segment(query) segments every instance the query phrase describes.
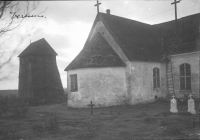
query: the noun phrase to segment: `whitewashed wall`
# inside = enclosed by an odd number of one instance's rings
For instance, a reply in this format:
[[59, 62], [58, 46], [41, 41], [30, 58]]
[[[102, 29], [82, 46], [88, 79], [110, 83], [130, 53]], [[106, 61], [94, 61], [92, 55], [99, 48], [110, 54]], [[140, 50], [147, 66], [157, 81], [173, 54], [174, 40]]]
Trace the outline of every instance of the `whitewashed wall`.
[[[86, 105], [90, 104], [91, 99], [95, 105], [95, 107], [101, 107], [117, 105], [127, 104], [128, 94], [127, 96], [126, 87], [126, 81], [125, 68], [123, 67], [114, 67], [110, 68], [86, 68], [74, 70], [70, 70], [67, 72], [68, 76], [68, 87], [69, 91], [68, 98], [68, 106], [71, 107], [78, 107], [76, 108], [85, 107], [89, 107]], [[70, 92], [70, 78], [69, 80], [71, 74], [77, 74], [78, 86], [78, 91], [76, 92]]]
[[[194, 52], [196, 53], [190, 53], [186, 54], [176, 55], [172, 56], [172, 68], [173, 72], [174, 84], [175, 95], [178, 97], [182, 98], [184, 95], [185, 94], [189, 94], [190, 92], [194, 92], [195, 94], [194, 98], [199, 98], [199, 52]], [[191, 65], [191, 70], [192, 76], [191, 74], [192, 90], [190, 91], [180, 91], [180, 73], [179, 66], [184, 63], [187, 63]]]
[[[155, 96], [159, 97], [163, 97], [165, 98], [167, 94], [166, 79], [166, 69], [165, 64], [160, 63], [146, 62], [132, 62], [131, 64], [130, 83], [131, 87], [130, 92], [131, 96], [131, 100], [130, 104], [134, 105], [132, 104], [142, 103], [155, 101]], [[160, 72], [160, 88], [153, 88], [153, 68], [155, 68], [155, 67], [159, 68]]]

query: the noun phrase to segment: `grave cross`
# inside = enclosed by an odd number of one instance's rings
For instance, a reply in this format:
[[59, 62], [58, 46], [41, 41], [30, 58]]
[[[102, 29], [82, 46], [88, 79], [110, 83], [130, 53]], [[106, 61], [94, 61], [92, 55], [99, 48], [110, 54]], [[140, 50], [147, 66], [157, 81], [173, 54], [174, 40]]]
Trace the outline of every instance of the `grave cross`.
[[172, 99], [173, 97], [172, 102], [173, 103], [177, 102], [176, 101], [174, 97], [175, 97], [173, 94]]
[[174, 3], [175, 9], [175, 21], [176, 31], [177, 29], [177, 2], [178, 4], [181, 0], [178, 1], [174, 0], [174, 2], [170, 4], [173, 5]]
[[98, 0], [97, 0], [97, 4], [93, 5], [96, 6], [97, 6], [97, 13], [99, 13], [99, 6], [101, 3], [100, 4]]
[[87, 105], [91, 107], [91, 116], [93, 113], [93, 106], [95, 106], [92, 102], [91, 100], [90, 103], [91, 104]]
[[189, 97], [190, 97], [191, 100], [191, 97], [194, 96], [190, 93]]

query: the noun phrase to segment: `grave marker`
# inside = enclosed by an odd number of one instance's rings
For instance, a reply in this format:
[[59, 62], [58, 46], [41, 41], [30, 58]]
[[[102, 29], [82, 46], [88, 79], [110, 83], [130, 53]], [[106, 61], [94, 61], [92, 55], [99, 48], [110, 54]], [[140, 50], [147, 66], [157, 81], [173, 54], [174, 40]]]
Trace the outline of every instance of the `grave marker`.
[[170, 101], [170, 108], [171, 106], [170, 111], [172, 113], [177, 113], [178, 112], [177, 107], [177, 102], [175, 98], [174, 99], [175, 96], [173, 94], [172, 98], [173, 97]]
[[195, 103], [193, 99], [191, 98], [192, 96], [191, 92], [189, 96], [190, 98], [188, 101], [188, 110], [186, 110], [192, 114], [196, 114], [195, 107]]
[[91, 100], [90, 103], [91, 104], [87, 105], [91, 107], [91, 116], [93, 113], [93, 106], [95, 106], [92, 102]]

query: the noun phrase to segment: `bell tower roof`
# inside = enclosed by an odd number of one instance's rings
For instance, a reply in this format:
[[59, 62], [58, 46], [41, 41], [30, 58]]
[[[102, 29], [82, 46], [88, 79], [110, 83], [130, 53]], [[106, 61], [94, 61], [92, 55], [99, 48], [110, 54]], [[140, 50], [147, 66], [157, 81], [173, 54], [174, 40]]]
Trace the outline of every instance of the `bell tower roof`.
[[18, 57], [23, 57], [23, 56], [32, 54], [33, 55], [57, 55], [57, 54], [54, 50], [48, 43], [44, 38], [41, 39], [36, 41], [30, 44]]

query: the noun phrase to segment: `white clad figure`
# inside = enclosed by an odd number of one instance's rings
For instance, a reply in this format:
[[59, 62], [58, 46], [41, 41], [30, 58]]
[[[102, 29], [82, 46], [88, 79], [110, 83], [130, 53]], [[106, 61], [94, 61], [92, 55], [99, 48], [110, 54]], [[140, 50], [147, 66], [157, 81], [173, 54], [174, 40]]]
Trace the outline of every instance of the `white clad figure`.
[[177, 102], [175, 98], [174, 97], [176, 96], [173, 95], [171, 100], [170, 101], [170, 108], [171, 106], [170, 111], [172, 113], [177, 113], [178, 111], [177, 106]]

